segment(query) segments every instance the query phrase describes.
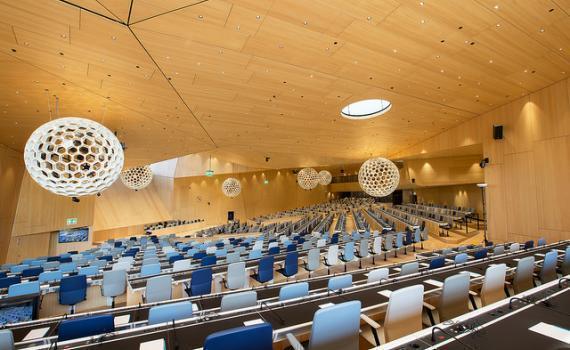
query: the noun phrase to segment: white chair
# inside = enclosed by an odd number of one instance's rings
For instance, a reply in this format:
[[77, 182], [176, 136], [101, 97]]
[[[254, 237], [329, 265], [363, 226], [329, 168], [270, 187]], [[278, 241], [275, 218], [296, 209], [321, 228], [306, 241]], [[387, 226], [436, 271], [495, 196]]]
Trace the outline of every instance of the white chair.
[[517, 266], [513, 280], [513, 283], [512, 283], [515, 294], [518, 294], [534, 287], [535, 286], [534, 279], [534, 275], [535, 261], [534, 256], [528, 256], [523, 258], [522, 258], [517, 262]]
[[[432, 325], [449, 320], [465, 313], [469, 312], [469, 298], [470, 276], [469, 272], [464, 272], [447, 277], [444, 281], [441, 293], [436, 301], [435, 306], [424, 301], [424, 305], [426, 308]], [[433, 312], [433, 311], [437, 310], [439, 315], [439, 322], [435, 322]]]
[[383, 280], [387, 280], [389, 276], [389, 269], [387, 268], [377, 268], [379, 269], [372, 270], [368, 272], [367, 281], [367, 283], [381, 282]]
[[126, 291], [127, 275], [124, 270], [114, 270], [110, 271], [106, 271], [103, 273], [102, 294], [104, 296], [112, 299], [111, 305], [114, 309], [115, 303], [115, 298], [125, 293]]
[[246, 266], [245, 262], [237, 262], [229, 265], [227, 270], [227, 274], [226, 287], [232, 290], [244, 288], [246, 287], [247, 280], [246, 277]]
[[173, 272], [175, 272], [187, 270], [191, 268], [191, 260], [189, 259], [185, 259], [181, 260], [178, 260], [174, 262], [173, 267]]
[[257, 295], [256, 291], [246, 291], [238, 293], [231, 294], [227, 294], [222, 297], [221, 304], [221, 312], [245, 308], [255, 306], [257, 305]]
[[480, 295], [482, 307], [501, 300], [505, 297], [504, 286], [505, 285], [506, 269], [507, 268], [505, 264], [496, 264], [488, 267], [485, 273], [484, 281], [481, 290]]

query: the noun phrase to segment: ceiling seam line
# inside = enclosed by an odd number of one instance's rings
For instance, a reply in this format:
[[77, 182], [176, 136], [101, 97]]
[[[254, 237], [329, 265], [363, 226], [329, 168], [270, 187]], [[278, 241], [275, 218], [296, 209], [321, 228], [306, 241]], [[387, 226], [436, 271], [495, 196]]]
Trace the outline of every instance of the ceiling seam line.
[[190, 113], [198, 124], [208, 137], [212, 143], [215, 148], [219, 148], [209, 133], [194, 113], [190, 107], [186, 102], [178, 90], [174, 86], [171, 81], [148, 50], [143, 44], [131, 27], [128, 24], [127, 27], [133, 36], [137, 41], [154, 64], [159, 72], [161, 73], [173, 90]]
[[102, 3], [101, 4], [100, 0], [96, 0], [97, 3], [111, 14], [119, 21], [122, 21], [122, 19], [118, 16], [106, 6]]
[[116, 23], [118, 23], [126, 26], [126, 22], [125, 24], [124, 22], [102, 14], [84, 7], [78, 5], [66, 0], [58, 0], [61, 2], [84, 11], [88, 12], [106, 19]]
[[127, 24], [130, 25], [134, 25], [151, 19], [168, 14], [174, 12], [190, 7], [194, 6], [199, 5], [208, 1], [210, 0], [201, 0], [201, 1], [191, 4], [187, 5], [174, 9], [161, 13], [136, 21], [132, 23]]
[[133, 6], [134, 0], [131, 0], [129, 9], [127, 21], [127, 25], [129, 25], [131, 17]]

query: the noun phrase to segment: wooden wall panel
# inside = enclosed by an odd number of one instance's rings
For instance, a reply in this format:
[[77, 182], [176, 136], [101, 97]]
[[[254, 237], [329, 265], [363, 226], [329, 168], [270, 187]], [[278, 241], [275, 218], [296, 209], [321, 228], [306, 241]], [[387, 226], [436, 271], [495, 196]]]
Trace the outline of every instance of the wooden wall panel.
[[12, 227], [14, 222], [14, 218], [16, 211], [22, 177], [24, 170], [24, 166], [22, 154], [12, 150], [0, 144], [0, 263], [5, 261], [11, 238]]
[[476, 212], [482, 214], [482, 198], [480, 189], [474, 184], [468, 184], [464, 185], [443, 186], [433, 187], [417, 188], [412, 191], [416, 192], [418, 202], [423, 203], [436, 203], [450, 207], [452, 206], [466, 208], [475, 208]]
[[[82, 197], [80, 203], [72, 202], [71, 198], [53, 194], [43, 188], [33, 181], [27, 172], [25, 172], [20, 189], [18, 204], [12, 235], [15, 236], [49, 232], [58, 230], [62, 228], [68, 228], [84, 226], [91, 226], [93, 223], [93, 208], [95, 200], [94, 196], [86, 197]], [[77, 224], [70, 226], [66, 225], [66, 218], [77, 218]]]
[[155, 222], [172, 219], [172, 206], [171, 208], [173, 179], [160, 176], [154, 176], [153, 180], [149, 186], [143, 189], [136, 191], [129, 189], [119, 180], [108, 189], [95, 201], [94, 212], [94, 223], [93, 227], [94, 231], [108, 230], [110, 229]]
[[16, 236], [12, 236], [9, 249], [6, 260], [6, 262], [16, 263], [21, 261], [23, 259], [49, 255], [50, 240], [51, 232], [44, 232], [46, 233], [24, 235]]
[[407, 160], [404, 165], [408, 168], [408, 173], [410, 178], [414, 178], [417, 186], [434, 186], [460, 184], [477, 183], [484, 180], [483, 170], [479, 167], [480, 155], [476, 156], [458, 157]]

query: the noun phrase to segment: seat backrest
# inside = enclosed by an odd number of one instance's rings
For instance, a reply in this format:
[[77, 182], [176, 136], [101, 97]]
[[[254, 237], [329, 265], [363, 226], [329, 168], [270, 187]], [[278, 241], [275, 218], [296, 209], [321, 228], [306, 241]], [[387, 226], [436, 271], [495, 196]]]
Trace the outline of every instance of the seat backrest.
[[417, 261], [413, 261], [402, 265], [401, 267], [400, 276], [402, 276], [417, 273], [419, 272], [419, 264]]
[[5, 329], [7, 330], [0, 330], [0, 349], [10, 350], [14, 350], [15, 349], [14, 344], [14, 340], [13, 335], [11, 330]]
[[319, 248], [324, 247], [326, 244], [326, 239], [324, 238], [317, 240], [317, 246], [316, 244], [317, 248]]
[[383, 280], [387, 280], [389, 276], [389, 269], [387, 268], [377, 268], [379, 269], [370, 270], [368, 273], [367, 279], [367, 283], [369, 283], [378, 282]]
[[62, 272], [58, 270], [54, 271], [47, 271], [40, 273], [38, 280], [39, 282], [43, 282], [60, 281], [63, 276]]
[[570, 274], [570, 245], [568, 246], [567, 246], [565, 251], [563, 261], [561, 267], [562, 275], [565, 276], [569, 274]]
[[503, 299], [505, 296], [504, 287], [506, 272], [506, 264], [498, 264], [490, 266], [486, 269], [485, 276], [483, 284], [480, 295], [483, 306], [488, 305]]
[[163, 301], [170, 300], [172, 296], [172, 279], [171, 275], [163, 275], [159, 276], [153, 277], [147, 280], [146, 291], [146, 302], [150, 303]]
[[433, 259], [430, 261], [428, 269], [430, 270], [439, 268], [444, 267], [445, 263], [445, 257], [441, 256]]
[[236, 262], [229, 265], [227, 271], [227, 287], [230, 289], [237, 289], [244, 288], [246, 284], [246, 273], [245, 268], [246, 266], [245, 262]]
[[468, 258], [468, 254], [466, 253], [460, 253], [455, 256], [454, 261], [455, 264], [462, 264], [467, 262]]
[[113, 263], [112, 270], [122, 270], [126, 271], [130, 270], [131, 266], [131, 263], [129, 262], [118, 262], [114, 264]]
[[552, 250], [545, 254], [541, 270], [539, 276], [541, 283], [546, 283], [554, 280], [558, 278], [556, 271], [558, 255], [557, 251]]
[[222, 297], [221, 304], [221, 311], [227, 311], [250, 307], [257, 305], [257, 295], [256, 291], [247, 291], [238, 293], [231, 294], [227, 294]]
[[474, 255], [474, 259], [482, 259], [486, 257], [487, 257], [488, 250], [486, 248], [482, 248], [476, 251], [475, 251]]
[[11, 285], [16, 284], [21, 282], [21, 280], [20, 276], [9, 276], [11, 277], [0, 278], [0, 288], [7, 288]]
[[141, 268], [140, 275], [141, 277], [145, 277], [153, 275], [159, 274], [161, 270], [161, 265], [159, 264], [149, 264], [147, 265], [143, 265]]
[[238, 252], [231, 252], [226, 255], [226, 263], [230, 264], [241, 261], [240, 260], [240, 253]]
[[272, 256], [267, 256], [260, 259], [258, 267], [258, 278], [259, 282], [267, 282], [273, 280], [274, 270], [273, 271], [274, 261], [274, 257]]
[[354, 242], [352, 241], [350, 242], [345, 244], [344, 248], [343, 249], [343, 259], [347, 261], [350, 261], [354, 259], [355, 258], [354, 253]]
[[184, 301], [180, 302], [156, 306], [150, 308], [148, 318], [148, 324], [151, 325], [160, 323], [169, 322], [186, 319], [192, 317], [193, 312], [192, 305], [191, 301]]
[[257, 250], [255, 249], [251, 251], [250, 252], [248, 258], [249, 259], [257, 259], [261, 258], [262, 254], [261, 250]]
[[514, 277], [513, 282], [513, 288], [516, 294], [523, 292], [534, 287], [533, 276], [535, 265], [535, 260], [534, 256], [529, 256], [522, 258], [517, 262], [517, 266]]
[[465, 313], [469, 312], [469, 297], [470, 275], [468, 272], [465, 272], [450, 276], [445, 279], [440, 299], [439, 312], [441, 322], [449, 320]]
[[25, 269], [21, 272], [21, 276], [24, 277], [28, 277], [39, 276], [43, 271], [44, 273], [44, 268], [42, 267], [32, 267], [30, 268]]
[[209, 294], [211, 293], [212, 277], [212, 268], [203, 268], [205, 269], [196, 270], [192, 272], [190, 286], [191, 295], [193, 296]]
[[359, 250], [359, 256], [362, 258], [368, 256], [369, 252], [369, 240], [367, 239], [362, 239], [361, 241], [360, 239]]
[[38, 281], [35, 281], [31, 282], [26, 282], [15, 284], [10, 285], [8, 291], [8, 297], [12, 297], [31, 294], [39, 294], [40, 292], [40, 282]]
[[348, 274], [339, 276], [332, 277], [330, 278], [328, 284], [328, 289], [331, 290], [336, 290], [346, 288], [352, 286], [353, 277], [352, 274]]
[[360, 323], [361, 301], [355, 300], [338, 304], [317, 310], [314, 315], [309, 344], [309, 350], [315, 350], [346, 349], [359, 349], [359, 333]]
[[403, 246], [403, 240], [404, 234], [402, 232], [398, 232], [396, 235], [396, 239], [395, 244], [397, 248], [399, 248]]
[[208, 266], [215, 265], [217, 260], [217, 257], [214, 255], [209, 255], [204, 257], [203, 257], [201, 261], [201, 266]]
[[62, 320], [58, 328], [58, 342], [79, 338], [112, 332], [115, 331], [113, 315], [109, 314], [101, 315]]
[[374, 254], [378, 254], [382, 253], [382, 237], [380, 236], [378, 236], [374, 238], [373, 247], [373, 252]]
[[287, 253], [285, 260], [284, 275], [288, 277], [297, 274], [298, 270], [298, 252], [294, 251]]
[[142, 265], [145, 266], [145, 265], [160, 264], [160, 261], [158, 257], [148, 257], [144, 258]]
[[520, 250], [520, 244], [516, 242], [514, 243], [512, 243], [509, 248], [509, 252], [511, 253], [516, 252]]
[[384, 236], [384, 246], [386, 250], [390, 250], [393, 249], [394, 241], [394, 235], [392, 234], [388, 234]]
[[493, 255], [498, 255], [503, 254], [505, 253], [505, 249], [504, 245], [497, 245], [499, 246], [494, 247], [493, 251]]
[[113, 271], [104, 271], [103, 274], [102, 295], [106, 297], [113, 297], [121, 295], [126, 292], [127, 274], [125, 270], [117, 270]]
[[60, 304], [67, 305], [74, 305], [77, 303], [86, 299], [87, 285], [87, 280], [85, 275], [77, 275], [71, 276], [63, 277], [60, 282], [59, 295], [59, 300]]
[[293, 283], [295, 284], [286, 285], [280, 288], [279, 296], [279, 300], [281, 301], [307, 296], [309, 293], [309, 286], [308, 282]]
[[181, 259], [183, 260], [178, 260], [173, 263], [173, 272], [181, 271], [186, 270], [191, 268], [191, 260], [189, 259]]
[[537, 245], [538, 246], [542, 246], [546, 245], [546, 239], [544, 238], [540, 238], [539, 240], [538, 238]]
[[327, 252], [327, 261], [328, 265], [334, 265], [338, 264], [338, 245], [336, 244], [329, 246]]
[[417, 243], [421, 241], [421, 232], [420, 228], [416, 228], [416, 230], [414, 232], [414, 242]]
[[312, 271], [316, 270], [319, 268], [320, 264], [320, 252], [319, 248], [314, 248], [309, 250], [307, 259], [307, 270]]
[[422, 318], [423, 296], [424, 289], [423, 285], [414, 285], [393, 291], [390, 295], [384, 323], [384, 329], [386, 341], [388, 342], [406, 335], [413, 333], [422, 329]]
[[248, 326], [238, 327], [209, 334], [205, 340], [203, 350], [225, 350], [229, 349], [236, 350], [272, 350], [273, 346], [273, 332], [271, 324], [265, 323]]
[[99, 274], [99, 270], [98, 266], [85, 266], [87, 267], [83, 267], [79, 268], [78, 274], [88, 276], [93, 276]]

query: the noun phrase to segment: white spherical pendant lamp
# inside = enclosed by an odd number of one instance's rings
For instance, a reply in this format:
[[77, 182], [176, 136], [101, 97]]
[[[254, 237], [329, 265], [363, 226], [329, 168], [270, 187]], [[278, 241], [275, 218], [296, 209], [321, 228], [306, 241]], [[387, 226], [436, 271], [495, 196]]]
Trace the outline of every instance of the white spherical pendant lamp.
[[120, 176], [122, 181], [125, 186], [136, 191], [144, 188], [148, 186], [152, 181], [153, 175], [152, 171], [148, 165], [132, 168], [122, 171]]
[[300, 187], [306, 190], [310, 190], [315, 188], [319, 183], [319, 174], [315, 169], [311, 168], [303, 168], [298, 172], [297, 177], [297, 181]]
[[62, 196], [76, 197], [96, 194], [101, 192], [113, 184], [118, 178], [124, 164], [124, 154], [120, 142], [114, 134], [104, 126], [92, 120], [71, 117], [57, 119], [44, 124], [33, 132], [25, 145], [24, 158], [26, 168], [33, 180], [45, 189]]
[[330, 184], [332, 180], [332, 176], [330, 172], [326, 170], [323, 170], [318, 173], [319, 177], [319, 184], [325, 186]]
[[228, 197], [233, 198], [239, 195], [241, 191], [241, 184], [239, 180], [235, 178], [230, 177], [225, 180], [222, 184], [222, 192]]
[[358, 174], [358, 180], [360, 185], [364, 192], [374, 197], [385, 197], [395, 191], [399, 183], [400, 177], [397, 166], [391, 161], [384, 158], [379, 157], [367, 160], [361, 167]]

